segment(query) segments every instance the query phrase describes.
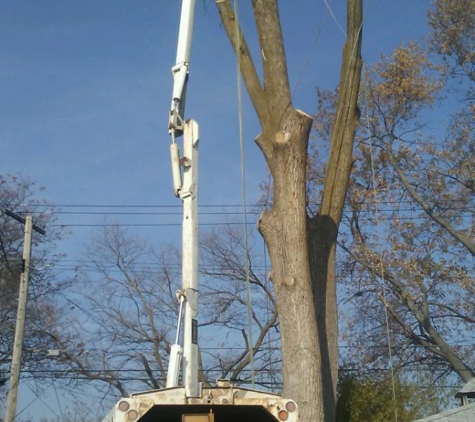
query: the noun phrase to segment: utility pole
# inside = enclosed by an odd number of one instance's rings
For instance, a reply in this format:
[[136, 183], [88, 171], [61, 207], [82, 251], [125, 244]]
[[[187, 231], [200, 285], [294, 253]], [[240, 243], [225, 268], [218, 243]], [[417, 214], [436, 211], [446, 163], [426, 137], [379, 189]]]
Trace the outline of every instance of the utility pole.
[[10, 382], [9, 387], [6, 408], [5, 422], [14, 422], [16, 413], [18, 394], [24, 333], [28, 292], [29, 275], [31, 256], [31, 243], [33, 230], [43, 235], [46, 233], [43, 229], [33, 224], [31, 215], [27, 215], [25, 219], [19, 215], [8, 210], [5, 210], [5, 214], [24, 224], [24, 239], [23, 252], [22, 269], [20, 279], [20, 285], [16, 326], [15, 335], [12, 358]]

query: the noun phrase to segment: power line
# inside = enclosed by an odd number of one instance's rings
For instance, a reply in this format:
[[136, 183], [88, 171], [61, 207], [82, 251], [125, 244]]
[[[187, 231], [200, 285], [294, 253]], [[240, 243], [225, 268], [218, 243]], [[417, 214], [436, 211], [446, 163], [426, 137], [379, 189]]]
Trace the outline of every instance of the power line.
[[[58, 227], [62, 228], [71, 227], [140, 227], [144, 228], [161, 227], [181, 227], [183, 223], [68, 223], [64, 223], [54, 224], [50, 224], [49, 227]], [[415, 221], [429, 219], [431, 218], [425, 214], [420, 216], [403, 216], [379, 218], [377, 222], [384, 221], [390, 221], [397, 219], [400, 221]], [[211, 222], [205, 223], [206, 222], [199, 223], [200, 227], [211, 226], [242, 226], [244, 222]], [[467, 211], [467, 213], [450, 215], [450, 217], [464, 219], [473, 218], [472, 212]], [[358, 221], [372, 221], [376, 218], [368, 217], [360, 217]], [[251, 222], [247, 222], [253, 225], [257, 224], [256, 220]]]
[[[123, 212], [110, 212], [88, 211], [54, 211], [54, 215], [153, 215], [177, 215], [182, 216], [182, 212], [161, 212], [157, 211], [153, 212], [139, 212], [135, 211]], [[244, 211], [233, 211], [211, 212], [206, 212], [200, 212], [200, 215], [242, 215]], [[247, 214], [253, 214], [257, 215], [260, 214], [260, 211], [247, 211]], [[36, 212], [33, 212], [33, 214], [42, 214], [40, 210]]]
[[[52, 210], [47, 212], [56, 215], [85, 216], [138, 216], [142, 217], [149, 216], [170, 216], [182, 217], [180, 205], [160, 204], [74, 204], [64, 204], [55, 206], [59, 208], [68, 208], [67, 212], [60, 209], [56, 211]], [[368, 216], [376, 212], [368, 207], [374, 206], [389, 205], [390, 207], [379, 209], [378, 213], [392, 214], [397, 213], [397, 217], [391, 215], [378, 220], [383, 221], [390, 221], [394, 218], [404, 221], [416, 221], [430, 218], [425, 214], [424, 209], [409, 200], [397, 200], [383, 201], [374, 201], [362, 202], [358, 211], [360, 221], [372, 221], [374, 217]], [[199, 206], [201, 216], [241, 216], [245, 214], [258, 216], [264, 207], [253, 204], [246, 205], [244, 210], [243, 205], [233, 204], [203, 204]], [[99, 223], [64, 222], [52, 224], [49, 227], [59, 227], [63, 228], [70, 227], [114, 227], [114, 226], [143, 228], [162, 227], [180, 227], [182, 222], [148, 223], [127, 222], [121, 223], [109, 223], [105, 222]], [[454, 199], [445, 201], [446, 206], [440, 205], [441, 213], [459, 212], [448, 216], [451, 218], [473, 218], [474, 214], [466, 205], [460, 206], [453, 203], [466, 204], [467, 201]], [[199, 226], [243, 225], [243, 222], [225, 222], [209, 221], [203, 222]], [[344, 215], [347, 219], [352, 211], [347, 206]], [[41, 210], [31, 211], [35, 214], [45, 214]], [[314, 202], [309, 206], [318, 206], [318, 203]], [[40, 205], [33, 205], [33, 207], [43, 207]], [[416, 213], [420, 215], [406, 215]], [[213, 209], [222, 209], [214, 212]]]
[[[41, 204], [19, 204], [22, 206], [33, 208], [44, 208], [46, 207], [61, 208], [132, 208], [130, 209], [139, 208], [171, 208], [182, 209], [181, 205], [173, 204], [89, 204], [79, 203], [77, 204], [66, 203], [62, 204], [51, 204], [47, 205]], [[389, 200], [367, 201], [362, 201], [361, 204], [371, 205], [392, 204], [414, 204], [413, 200], [405, 199], [399, 200]], [[199, 204], [199, 208], [241, 208], [243, 204], [209, 203], [207, 204]], [[454, 199], [439, 200], [439, 203], [443, 204], [444, 203], [451, 204], [455, 202], [466, 202], [466, 200], [459, 198], [452, 198]], [[245, 206], [250, 208], [255, 207], [263, 208], [262, 206], [256, 203], [249, 203]], [[311, 200], [308, 205], [319, 205], [319, 203]]]
[[[40, 393], [37, 393], [30, 385], [26, 384], [28, 388], [47, 409], [51, 412], [57, 417], [59, 418], [59, 416], [57, 412], [55, 412], [41, 396], [43, 395], [46, 390]], [[53, 380], [51, 384], [52, 384], [53, 388], [54, 386], [55, 381]], [[58, 397], [57, 395], [56, 388], [55, 389], [56, 397]], [[64, 415], [63, 417], [63, 422], [64, 420]], [[58, 398], [58, 402], [59, 404], [59, 400]], [[62, 414], [62, 409], [61, 412]]]
[[[101, 215], [105, 216], [112, 215], [129, 215], [154, 216], [158, 215], [175, 216], [182, 216], [182, 211], [168, 211], [164, 212], [160, 211], [86, 211], [64, 211], [58, 210], [51, 213], [57, 215]], [[213, 212], [207, 211], [201, 211], [199, 215], [241, 215], [245, 214], [258, 215], [262, 212], [259, 210], [254, 211], [246, 209], [246, 211], [235, 210], [231, 211], [217, 211]], [[424, 211], [423, 207], [417, 206], [418, 207], [402, 208], [391, 208], [378, 210], [380, 212], [407, 212]], [[448, 207], [443, 207], [442, 211], [465, 211], [468, 213], [473, 211], [467, 209], [470, 207], [458, 207], [450, 206]], [[372, 213], [375, 211], [367, 209], [361, 208], [357, 212], [364, 213]], [[39, 211], [33, 211], [30, 213], [40, 215], [45, 213]], [[376, 204], [362, 204], [365, 205], [378, 205]], [[249, 208], [257, 208], [255, 207], [249, 206]]]
[[328, 4], [327, 0], [323, 0], [325, 5], [327, 8], [332, 18], [336, 24], [343, 36], [346, 37], [346, 32], [338, 20], [331, 7], [330, 4]]
[[[100, 223], [64, 223], [62, 224], [52, 224], [48, 226], [51, 227], [108, 227], [142, 227], [146, 228], [155, 227], [181, 227], [183, 223], [118, 223], [114, 224]], [[217, 223], [200, 223], [200, 226], [212, 226], [235, 225], [240, 225], [244, 224], [239, 222], [229, 223]]]
[[[116, 375], [120, 373], [148, 373], [148, 370], [144, 369], [133, 368], [123, 369], [118, 368], [116, 369], [89, 369], [85, 370], [73, 369], [68, 369], [60, 370], [50, 369], [22, 370], [22, 378], [25, 378], [24, 375], [31, 374], [50, 374], [54, 376], [67, 378], [66, 375], [71, 375], [71, 378], [75, 378], [70, 374], [77, 375], [82, 375], [86, 376], [86, 372], [96, 375], [101, 375], [105, 376]], [[405, 372], [433, 372], [437, 370], [443, 371], [448, 370], [446, 366], [435, 368], [422, 364], [405, 367], [398, 368], [398, 371]], [[338, 370], [344, 372], [366, 371], [369, 372], [387, 372], [387, 368], [348, 367], [342, 367]], [[204, 369], [204, 372], [209, 373], [218, 373], [223, 371], [223, 368], [211, 368], [209, 369]], [[263, 373], [274, 373], [276, 370], [262, 368], [257, 371]], [[244, 368], [242, 372], [250, 372], [251, 368]], [[7, 371], [0, 370], [0, 373], [7, 373]], [[154, 372], [160, 372], [157, 368]]]

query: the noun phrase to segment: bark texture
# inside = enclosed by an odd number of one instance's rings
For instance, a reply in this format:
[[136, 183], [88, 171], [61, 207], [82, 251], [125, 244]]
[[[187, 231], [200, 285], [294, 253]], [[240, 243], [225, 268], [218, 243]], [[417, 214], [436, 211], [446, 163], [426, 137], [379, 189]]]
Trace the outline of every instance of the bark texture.
[[334, 421], [338, 356], [337, 314], [334, 270], [336, 239], [351, 168], [353, 139], [358, 114], [357, 101], [361, 68], [361, 52], [362, 0], [348, 0], [348, 35], [344, 50], [338, 102], [322, 205], [318, 216], [311, 218], [307, 217], [306, 174], [308, 141], [313, 119], [292, 106], [284, 47], [277, 0], [253, 0], [252, 4], [259, 40], [262, 61], [263, 81], [259, 78], [243, 34], [236, 30], [235, 18], [229, 0], [217, 0], [217, 6], [224, 26], [235, 52], [239, 57], [241, 74], [262, 126], [262, 132], [256, 140], [265, 157], [273, 178], [273, 207], [263, 212], [258, 222], [258, 229], [266, 241], [272, 265], [271, 278], [275, 289], [282, 341], [284, 396], [294, 399], [298, 403], [302, 422]]
[[338, 322], [335, 269], [336, 246], [338, 231], [351, 172], [354, 135], [360, 112], [357, 105], [362, 67], [361, 48], [363, 16], [361, 0], [347, 0], [347, 39], [344, 47], [336, 112], [332, 133], [330, 155], [327, 165], [322, 201], [318, 215], [309, 220], [308, 233], [309, 256], [317, 319], [321, 357], [322, 387], [325, 392], [323, 404], [326, 422], [335, 420], [336, 400], [336, 390], [338, 378]]

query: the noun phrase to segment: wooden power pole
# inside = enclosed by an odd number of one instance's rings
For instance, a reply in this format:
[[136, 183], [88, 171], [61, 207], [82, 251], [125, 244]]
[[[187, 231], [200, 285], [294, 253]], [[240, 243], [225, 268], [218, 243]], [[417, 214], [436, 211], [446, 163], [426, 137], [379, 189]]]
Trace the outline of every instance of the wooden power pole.
[[18, 304], [18, 309], [14, 343], [12, 356], [11, 373], [6, 408], [5, 422], [14, 422], [16, 413], [17, 405], [19, 381], [20, 377], [21, 361], [26, 315], [26, 310], [28, 293], [29, 273], [31, 257], [31, 243], [33, 230], [44, 235], [45, 231], [41, 228], [33, 224], [31, 214], [24, 218], [6, 209], [5, 214], [24, 224], [24, 238], [23, 253], [22, 270], [20, 278], [20, 284]]

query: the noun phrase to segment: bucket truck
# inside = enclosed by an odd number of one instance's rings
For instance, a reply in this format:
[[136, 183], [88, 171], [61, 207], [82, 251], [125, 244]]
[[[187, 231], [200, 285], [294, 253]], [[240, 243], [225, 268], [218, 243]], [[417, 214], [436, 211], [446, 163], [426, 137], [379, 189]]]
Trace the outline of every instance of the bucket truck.
[[[176, 63], [172, 68], [174, 83], [168, 126], [171, 137], [171, 157], [174, 194], [183, 201], [182, 249], [182, 288], [177, 294], [179, 305], [178, 325], [175, 344], [171, 348], [166, 385], [164, 389], [136, 393], [119, 401], [102, 422], [238, 422], [249, 421], [272, 422], [281, 421], [298, 422], [298, 410], [295, 402], [275, 394], [235, 386], [225, 380], [217, 380], [215, 387], [198, 383], [198, 291], [199, 271], [198, 264], [198, 157], [199, 125], [193, 120], [184, 119], [186, 88], [188, 82], [195, 0], [183, 0], [181, 14]], [[181, 157], [177, 139], [183, 136], [183, 154]], [[179, 334], [183, 324], [183, 336]], [[183, 346], [178, 343], [183, 337]]]

